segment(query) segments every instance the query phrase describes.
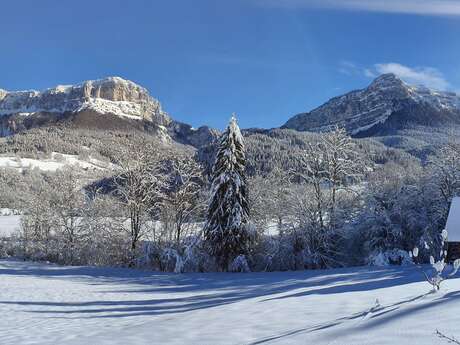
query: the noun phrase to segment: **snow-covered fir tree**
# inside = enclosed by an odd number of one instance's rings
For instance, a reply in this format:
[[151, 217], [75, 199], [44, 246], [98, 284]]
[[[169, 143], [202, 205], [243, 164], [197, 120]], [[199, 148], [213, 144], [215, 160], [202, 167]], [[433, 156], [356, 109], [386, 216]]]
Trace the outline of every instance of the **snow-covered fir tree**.
[[212, 173], [212, 185], [210, 202], [208, 207], [207, 220], [205, 227], [205, 239], [211, 253], [216, 259], [221, 269], [227, 271], [235, 258], [246, 253], [249, 236], [247, 226], [249, 215], [249, 210], [245, 172], [246, 157], [243, 139], [234, 114], [227, 128], [221, 138]]

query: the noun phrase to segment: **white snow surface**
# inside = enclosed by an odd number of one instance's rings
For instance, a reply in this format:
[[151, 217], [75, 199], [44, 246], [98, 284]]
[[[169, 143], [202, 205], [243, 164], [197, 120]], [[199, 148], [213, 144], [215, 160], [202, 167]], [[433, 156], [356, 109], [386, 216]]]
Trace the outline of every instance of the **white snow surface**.
[[124, 344], [195, 344], [199, 345], [242, 344], [328, 344], [332, 345], [429, 344], [445, 344], [434, 334], [437, 329], [447, 335], [459, 338], [460, 279], [452, 279], [445, 282], [440, 291], [433, 294], [419, 271], [415, 267], [379, 268], [366, 267], [347, 269], [288, 272], [232, 274], [169, 274], [127, 269], [79, 267], [66, 267], [10, 260], [0, 260], [0, 341], [2, 345], [55, 344]]
[[446, 228], [448, 235], [448, 241], [460, 242], [460, 197], [457, 197], [453, 198], [446, 226]]
[[21, 224], [20, 219], [21, 221], [21, 216], [19, 215], [0, 215], [0, 239], [3, 238], [7, 238], [18, 232], [20, 230]]
[[75, 111], [81, 111], [87, 109], [96, 111], [98, 113], [103, 114], [108, 113], [130, 118], [135, 120], [142, 119], [143, 105], [137, 103], [126, 101], [112, 101], [104, 99], [96, 98], [89, 98], [86, 102], [82, 103], [82, 105]]
[[38, 169], [44, 171], [55, 171], [63, 168], [66, 166], [76, 166], [86, 170], [95, 170], [112, 169], [114, 168], [113, 164], [104, 162], [90, 157], [87, 161], [79, 159], [77, 155], [60, 154], [62, 153], [53, 152], [50, 158], [46, 159], [39, 159], [25, 158], [13, 156], [0, 156], [0, 168], [12, 168], [20, 171], [34, 169]]

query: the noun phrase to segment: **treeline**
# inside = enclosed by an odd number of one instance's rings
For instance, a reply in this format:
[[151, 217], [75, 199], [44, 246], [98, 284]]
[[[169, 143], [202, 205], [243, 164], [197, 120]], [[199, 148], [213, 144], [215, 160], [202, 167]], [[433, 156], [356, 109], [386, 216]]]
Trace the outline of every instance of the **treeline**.
[[[451, 199], [460, 189], [460, 144], [453, 139], [422, 162], [410, 155], [367, 139], [353, 140], [341, 128], [326, 134], [300, 134], [285, 130], [273, 131], [268, 135], [253, 133], [242, 137], [235, 123], [224, 133], [219, 144], [201, 150], [197, 157], [179, 150], [167, 150], [152, 141], [139, 139], [114, 142], [110, 150], [118, 153], [110, 159], [118, 169], [102, 183], [83, 184], [78, 172], [68, 169], [49, 174], [36, 171], [17, 173], [2, 171], [2, 205], [13, 205], [22, 211], [22, 229], [14, 240], [3, 246], [4, 254], [68, 264], [110, 265], [144, 267], [165, 271], [188, 272], [226, 270], [288, 270], [324, 268], [368, 264], [399, 264], [412, 261], [407, 252], [426, 243], [439, 243]], [[429, 259], [430, 251], [426, 252], [419, 260]], [[431, 252], [439, 251], [439, 247], [430, 246]]]
[[197, 222], [202, 222], [205, 202], [203, 191], [204, 180], [200, 167], [191, 156], [173, 149], [166, 150], [148, 141], [118, 145], [119, 154], [115, 163], [116, 169], [110, 179], [101, 174], [100, 183], [84, 184], [86, 176], [81, 170], [70, 167], [51, 173], [33, 170], [20, 173], [5, 169], [1, 175], [2, 195], [2, 205], [20, 210], [22, 214], [21, 229], [7, 249], [10, 255], [16, 255], [35, 260], [44, 260], [65, 264], [111, 265], [134, 266], [152, 265], [158, 269], [165, 270], [164, 256], [171, 255], [163, 248], [180, 246], [183, 240], [194, 234], [198, 228]]
[[[155, 134], [134, 130], [127, 131], [90, 129], [61, 124], [61, 125], [33, 128], [8, 137], [0, 138], [0, 155], [16, 156], [24, 158], [44, 159], [49, 158], [53, 152], [78, 156], [82, 160], [86, 160], [90, 157], [105, 162], [115, 163], [118, 159], [121, 148], [130, 145], [140, 146], [143, 142], [148, 142], [160, 148], [166, 146]], [[285, 129], [274, 129], [262, 132], [248, 131], [243, 133], [245, 139], [247, 162], [246, 173], [250, 176], [267, 174], [276, 167], [287, 169], [297, 168], [299, 155], [310, 143], [318, 140], [319, 134]], [[387, 142], [393, 140], [403, 140], [393, 137], [386, 141], [382, 138], [372, 139], [354, 139], [357, 148], [363, 155], [374, 163], [381, 164], [391, 161], [398, 163], [408, 159], [412, 156], [403, 150], [391, 148], [399, 144]], [[216, 143], [205, 144], [197, 151], [197, 160], [203, 167], [206, 173], [210, 174], [217, 148]], [[185, 151], [193, 156], [194, 148], [172, 142], [170, 146], [174, 146], [179, 151]], [[411, 150], [411, 147], [400, 145], [402, 149]], [[436, 137], [437, 133], [433, 133], [430, 137]], [[378, 142], [383, 140], [385, 144]]]
[[[166, 146], [156, 133], [151, 133], [133, 129], [124, 131], [118, 130], [106, 130], [82, 128], [70, 125], [61, 124], [59, 125], [33, 128], [23, 132], [18, 133], [12, 136], [8, 136], [0, 139], [0, 155], [14, 155], [25, 158], [33, 158], [38, 159], [49, 158], [52, 152], [58, 152], [62, 154], [77, 155], [84, 161], [90, 156], [95, 159], [114, 163], [118, 161], [121, 149], [126, 146], [133, 145], [139, 146], [146, 142], [158, 147]], [[192, 152], [192, 148], [179, 144], [175, 144], [177, 150]]]

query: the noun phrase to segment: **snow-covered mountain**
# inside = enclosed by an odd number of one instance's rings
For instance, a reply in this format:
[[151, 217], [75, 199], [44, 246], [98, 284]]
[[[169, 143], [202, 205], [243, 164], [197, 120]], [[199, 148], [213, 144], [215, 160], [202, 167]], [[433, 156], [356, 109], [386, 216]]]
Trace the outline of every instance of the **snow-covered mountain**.
[[10, 135], [26, 129], [58, 122], [64, 120], [69, 120], [79, 126], [106, 129], [119, 129], [134, 127], [140, 129], [148, 129], [165, 140], [175, 140], [182, 143], [198, 146], [207, 143], [215, 137], [216, 133], [205, 126], [195, 130], [191, 126], [175, 121], [163, 110], [159, 101], [152, 97], [146, 89], [131, 81], [116, 77], [109, 77], [104, 79], [86, 81], [76, 85], [57, 86], [43, 91], [15, 91], [11, 92], [0, 89], [0, 136]]
[[[146, 89], [130, 81], [117, 77], [110, 77], [103, 79], [83, 82], [77, 85], [59, 86], [42, 91], [22, 91], [10, 92], [0, 89], [0, 136], [6, 136], [38, 127], [49, 126], [59, 126], [62, 122], [70, 130], [74, 127], [101, 130], [133, 130], [146, 132], [166, 142], [185, 144], [198, 148], [209, 145], [218, 135], [218, 131], [205, 126], [196, 129], [187, 124], [176, 121], [163, 110], [159, 101], [152, 97]], [[342, 96], [334, 98], [318, 108], [308, 113], [301, 113], [290, 119], [282, 128], [316, 132], [326, 131], [337, 125], [345, 128], [356, 137], [380, 136], [384, 144], [411, 152], [415, 150], [425, 155], [430, 152], [434, 140], [425, 140], [427, 131], [432, 132], [435, 127], [457, 124], [460, 129], [460, 97], [454, 93], [434, 91], [424, 87], [408, 85], [392, 74], [386, 74], [377, 78], [365, 89], [350, 92]], [[254, 133], [271, 136], [273, 130], [254, 129], [246, 131], [247, 135]], [[421, 132], [409, 133], [403, 130], [423, 127]]]
[[159, 101], [151, 97], [146, 89], [130, 81], [117, 77], [110, 77], [99, 80], [91, 80], [75, 85], [58, 86], [42, 91], [22, 91], [10, 92], [0, 89], [0, 115], [7, 115], [20, 114], [24, 116], [29, 116], [39, 112], [55, 113], [76, 112], [84, 110], [92, 110], [98, 113], [106, 114], [108, 113], [129, 118], [150, 120], [167, 125], [170, 121], [168, 115], [162, 111]]
[[405, 83], [393, 74], [384, 74], [375, 79], [367, 88], [350, 92], [344, 95], [332, 99], [323, 105], [307, 113], [298, 114], [287, 121], [283, 127], [303, 131], [323, 132], [329, 130], [335, 126], [344, 127], [354, 136], [366, 136], [378, 134], [387, 134], [393, 131], [415, 126], [428, 126], [435, 127], [453, 123], [460, 124], [460, 96], [451, 92], [444, 92], [432, 90], [422, 86], [413, 86]]

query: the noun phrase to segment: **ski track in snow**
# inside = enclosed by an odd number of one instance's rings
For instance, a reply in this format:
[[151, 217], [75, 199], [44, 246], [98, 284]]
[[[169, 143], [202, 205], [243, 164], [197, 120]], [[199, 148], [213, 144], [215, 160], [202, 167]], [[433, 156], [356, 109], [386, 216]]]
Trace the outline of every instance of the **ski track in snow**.
[[237, 274], [212, 273], [208, 274], [172, 274], [128, 269], [60, 266], [0, 259], [0, 345], [21, 344], [188, 344], [207, 345], [226, 344], [230, 345], [283, 344], [371, 345], [388, 344], [444, 344], [435, 334], [436, 328], [448, 336], [459, 337], [460, 279], [452, 279], [444, 283], [440, 292], [430, 294], [430, 288], [417, 269], [411, 267], [401, 268], [352, 268], [332, 270]]

